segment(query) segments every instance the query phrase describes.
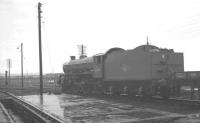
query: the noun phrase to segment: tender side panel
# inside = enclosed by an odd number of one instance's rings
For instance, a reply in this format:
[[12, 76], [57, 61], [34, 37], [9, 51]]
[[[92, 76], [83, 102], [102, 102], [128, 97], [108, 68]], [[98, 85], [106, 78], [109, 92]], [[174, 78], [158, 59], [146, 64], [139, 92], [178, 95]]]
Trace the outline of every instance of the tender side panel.
[[179, 72], [183, 72], [184, 70], [184, 62], [183, 53], [173, 53], [175, 54], [170, 54], [169, 58], [169, 62], [168, 62], [170, 69], [170, 70], [172, 73]]
[[152, 78], [155, 79], [159, 79], [166, 78], [172, 75], [176, 72], [182, 72], [184, 71], [183, 58], [183, 54], [181, 53], [168, 53], [162, 52], [158, 52], [156, 53], [152, 53], [151, 57], [152, 61]]
[[151, 79], [151, 70], [150, 54], [147, 52], [141, 52], [140, 50], [136, 51], [132, 50], [129, 50], [124, 52], [118, 53], [114, 53], [108, 54], [105, 60], [104, 73], [105, 71], [105, 81], [116, 81], [137, 80], [147, 80]]
[[163, 58], [163, 54], [159, 52], [155, 52], [157, 53], [152, 53], [151, 56], [151, 65], [152, 63], [151, 68], [151, 72], [152, 70], [151, 74], [153, 79], [158, 79], [165, 78], [166, 76], [167, 71], [166, 62]]

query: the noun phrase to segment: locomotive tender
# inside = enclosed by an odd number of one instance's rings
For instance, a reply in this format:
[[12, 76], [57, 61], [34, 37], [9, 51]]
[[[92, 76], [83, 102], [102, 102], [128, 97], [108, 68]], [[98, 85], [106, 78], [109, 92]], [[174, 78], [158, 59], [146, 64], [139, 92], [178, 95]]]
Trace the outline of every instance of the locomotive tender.
[[63, 67], [64, 73], [62, 84], [63, 91], [77, 92], [82, 93], [107, 93], [115, 95], [123, 94], [132, 95], [140, 94], [149, 96], [156, 95], [160, 95], [163, 97], [169, 97], [171, 90], [176, 87], [172, 80], [173, 80], [175, 73], [180, 73], [184, 72], [184, 66], [183, 53], [174, 52], [173, 49], [167, 49], [159, 48], [155, 46], [147, 44], [148, 45], [142, 45], [130, 50], [125, 50], [121, 48], [111, 48], [106, 52], [102, 54], [98, 54], [90, 57], [83, 57], [79, 59], [75, 59], [75, 56], [71, 57], [71, 61], [64, 63]]

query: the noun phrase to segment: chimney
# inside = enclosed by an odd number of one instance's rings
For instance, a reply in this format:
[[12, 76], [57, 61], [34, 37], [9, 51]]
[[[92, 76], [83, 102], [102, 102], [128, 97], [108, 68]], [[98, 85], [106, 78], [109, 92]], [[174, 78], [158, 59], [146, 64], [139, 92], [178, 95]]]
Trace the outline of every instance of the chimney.
[[86, 55], [82, 55], [78, 58], [82, 59], [88, 57]]
[[75, 60], [77, 58], [74, 56], [70, 56], [71, 60]]

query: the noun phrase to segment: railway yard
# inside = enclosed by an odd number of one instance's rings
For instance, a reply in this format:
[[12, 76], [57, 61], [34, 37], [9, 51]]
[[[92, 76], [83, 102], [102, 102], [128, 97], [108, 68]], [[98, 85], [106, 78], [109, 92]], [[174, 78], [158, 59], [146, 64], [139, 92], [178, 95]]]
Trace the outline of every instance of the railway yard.
[[[200, 4], [197, 0], [185, 1], [169, 1], [165, 2], [153, 1], [94, 1], [54, 1], [43, 0], [42, 2], [33, 0], [28, 1], [24, 0], [19, 1], [15, 0], [0, 0], [0, 10], [1, 23], [0, 33], [0, 123], [200, 123], [200, 92], [199, 43], [200, 16], [199, 12]], [[73, 49], [76, 45], [78, 49], [78, 53]]]
[[0, 95], [1, 101], [0, 105], [1, 121], [4, 123], [68, 123], [200, 123], [200, 88], [199, 84], [200, 76], [200, 71], [184, 71], [183, 53], [179, 53], [175, 52], [171, 49], [164, 49], [149, 44], [139, 46], [132, 50], [126, 50], [119, 48], [112, 48], [103, 54], [89, 57], [83, 55], [77, 60], [73, 55], [70, 61], [63, 64], [63, 73], [51, 74], [45, 74], [42, 79], [42, 88], [41, 85], [41, 76], [37, 75], [25, 75], [22, 82], [21, 76], [12, 76], [8, 78], [3, 76], [0, 79]]
[[[50, 122], [54, 123], [58, 122], [75, 123], [118, 123], [138, 123], [136, 122], [145, 123], [196, 123], [200, 122], [200, 101], [196, 100], [184, 99], [176, 99], [172, 98], [164, 100], [158, 97], [146, 98], [141, 97], [143, 96], [129, 97], [126, 95], [122, 95], [117, 97], [110, 95], [99, 95], [67, 94], [58, 93], [59, 88], [55, 89], [56, 86], [52, 86], [53, 91], [49, 92], [49, 86], [47, 89], [47, 83], [44, 87], [48, 90], [42, 97], [38, 94], [38, 90], [32, 88], [32, 90], [24, 88], [23, 90], [9, 87], [9, 90], [5, 88], [1, 88], [0, 94], [1, 100], [1, 110], [0, 120], [4, 123], [23, 123], [30, 122], [37, 123]], [[37, 88], [37, 86], [34, 87]]]
[[[0, 24], [2, 28], [0, 38], [1, 49], [0, 52], [0, 123], [200, 123], [200, 74], [198, 57], [199, 49], [197, 44], [199, 31], [199, 4], [194, 0], [191, 3], [187, 1], [180, 2], [168, 1], [169, 2], [147, 1], [138, 2], [132, 1], [83, 1], [66, 1], [43, 1], [43, 3], [32, 0], [12, 1], [8, 1], [2, 0], [0, 8], [2, 11], [0, 15], [3, 19]], [[37, 59], [36, 48], [39, 44], [39, 59]], [[76, 44], [78, 47], [78, 57], [73, 48]], [[84, 44], [88, 45], [90, 49], [88, 53]], [[146, 43], [142, 42], [144, 35], [146, 36]], [[152, 37], [150, 43], [148, 35]], [[35, 29], [38, 25], [38, 31]], [[38, 38], [38, 44], [35, 42]]]
[[[43, 88], [41, 88], [39, 75], [24, 75], [22, 84], [21, 76], [12, 76], [8, 78], [1, 76], [0, 81], [0, 95], [1, 101], [0, 105], [1, 109], [0, 111], [1, 115], [0, 120], [4, 123], [65, 123], [63, 122], [70, 123], [200, 123], [200, 104], [199, 95], [200, 97], [199, 85], [200, 71], [183, 71], [183, 57], [182, 53], [174, 53], [174, 51], [169, 49], [160, 49], [151, 45], [143, 45], [131, 50], [125, 50], [118, 48], [112, 48], [102, 55], [95, 55], [91, 57], [84, 56], [79, 59], [73, 59], [69, 62], [64, 63], [63, 68], [64, 73], [50, 74], [45, 74], [43, 77]], [[148, 58], [148, 60], [141, 64], [144, 58]], [[137, 56], [137, 60], [133, 58]], [[136, 71], [140, 69], [142, 71]]]

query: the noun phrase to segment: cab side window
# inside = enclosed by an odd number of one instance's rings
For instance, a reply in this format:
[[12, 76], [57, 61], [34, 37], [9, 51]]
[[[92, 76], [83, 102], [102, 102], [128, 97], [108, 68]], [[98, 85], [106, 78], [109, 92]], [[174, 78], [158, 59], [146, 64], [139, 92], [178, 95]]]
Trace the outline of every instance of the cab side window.
[[101, 56], [98, 56], [97, 59], [97, 64], [100, 64], [101, 62]]
[[97, 64], [101, 64], [102, 58], [102, 56], [96, 56], [95, 59], [95, 63]]

